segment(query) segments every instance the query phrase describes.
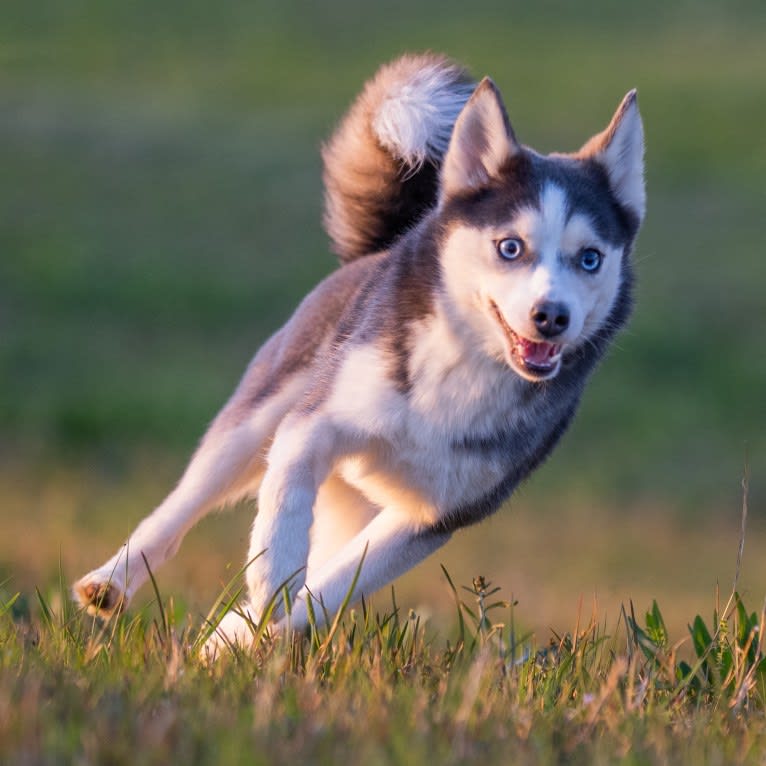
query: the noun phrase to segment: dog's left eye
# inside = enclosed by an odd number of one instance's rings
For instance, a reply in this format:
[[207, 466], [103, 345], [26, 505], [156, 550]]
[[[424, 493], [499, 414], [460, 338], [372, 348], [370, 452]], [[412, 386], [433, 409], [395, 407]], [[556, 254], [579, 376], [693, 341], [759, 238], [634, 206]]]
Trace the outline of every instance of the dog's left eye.
[[603, 258], [602, 254], [597, 250], [593, 248], [586, 248], [579, 253], [579, 266], [587, 272], [594, 273], [598, 271], [601, 265]]
[[499, 254], [504, 260], [514, 260], [523, 254], [523, 243], [518, 238], [509, 238], [498, 241], [496, 246]]

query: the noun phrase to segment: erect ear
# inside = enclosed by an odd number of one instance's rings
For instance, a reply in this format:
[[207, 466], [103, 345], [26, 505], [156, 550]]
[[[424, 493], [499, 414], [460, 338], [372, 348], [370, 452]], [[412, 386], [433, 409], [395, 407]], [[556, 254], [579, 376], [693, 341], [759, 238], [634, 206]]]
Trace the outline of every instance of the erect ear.
[[450, 143], [441, 171], [440, 202], [451, 195], [480, 188], [496, 177], [504, 164], [521, 150], [512, 130], [498, 90], [490, 78], [485, 77], [479, 84], [459, 115], [454, 127]]
[[646, 199], [644, 177], [644, 142], [642, 122], [638, 107], [636, 90], [631, 90], [624, 98], [606, 129], [602, 132], [592, 137], [581, 149], [577, 156], [592, 158], [604, 166], [612, 189], [619, 202], [636, 215], [640, 222], [645, 215]]

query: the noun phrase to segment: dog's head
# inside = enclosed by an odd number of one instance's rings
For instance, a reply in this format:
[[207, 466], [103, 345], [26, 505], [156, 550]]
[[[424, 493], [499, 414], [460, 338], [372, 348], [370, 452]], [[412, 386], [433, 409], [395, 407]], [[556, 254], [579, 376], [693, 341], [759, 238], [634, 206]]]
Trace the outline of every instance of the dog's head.
[[517, 373], [528, 380], [541, 381], [556, 377], [566, 354], [590, 342], [615, 322], [613, 309], [626, 280], [626, 261], [646, 209], [643, 170], [643, 129], [634, 90], [626, 95], [606, 129], [589, 140], [578, 153], [543, 156], [517, 142], [496, 86], [486, 77], [478, 86], [457, 120], [441, 171], [438, 212], [444, 228], [441, 272], [451, 303], [472, 328], [488, 353], [505, 361]]

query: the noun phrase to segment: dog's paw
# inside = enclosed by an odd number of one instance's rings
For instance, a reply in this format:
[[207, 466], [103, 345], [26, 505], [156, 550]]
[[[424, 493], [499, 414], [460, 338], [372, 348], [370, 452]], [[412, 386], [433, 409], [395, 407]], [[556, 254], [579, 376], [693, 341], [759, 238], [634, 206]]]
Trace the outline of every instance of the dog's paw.
[[73, 585], [73, 593], [75, 601], [85, 608], [89, 614], [103, 618], [108, 619], [122, 611], [126, 605], [126, 598], [123, 590], [118, 582], [112, 577], [103, 578], [99, 572], [94, 572], [84, 577]]
[[221, 620], [214, 631], [201, 648], [199, 656], [204, 663], [212, 663], [224, 655], [240, 649], [246, 649], [252, 645], [254, 626], [252, 622], [237, 611], [229, 611]]

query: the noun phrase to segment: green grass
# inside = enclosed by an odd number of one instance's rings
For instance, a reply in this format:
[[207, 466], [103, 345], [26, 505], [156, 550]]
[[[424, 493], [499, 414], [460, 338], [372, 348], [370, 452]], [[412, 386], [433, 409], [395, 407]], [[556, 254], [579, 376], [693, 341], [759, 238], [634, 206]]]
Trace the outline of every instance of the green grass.
[[515, 606], [481, 577], [468, 588], [452, 589], [458, 620], [450, 635], [438, 634], [414, 613], [403, 614], [396, 605], [380, 613], [367, 603], [323, 629], [313, 624], [304, 636], [262, 636], [256, 651], [227, 653], [212, 665], [199, 661], [198, 648], [207, 628], [168, 602], [102, 626], [71, 609], [64, 591], [39, 598], [31, 610], [8, 596], [0, 604], [0, 759], [7, 764], [38, 763], [271, 763], [298, 760], [314, 763], [440, 763], [613, 764], [760, 763], [765, 742], [766, 663], [761, 645], [764, 614], [749, 612], [736, 594], [710, 618], [695, 617], [685, 646], [672, 642], [656, 602], [640, 619], [630, 609], [615, 626], [603, 624], [596, 613], [541, 646], [518, 631]]

